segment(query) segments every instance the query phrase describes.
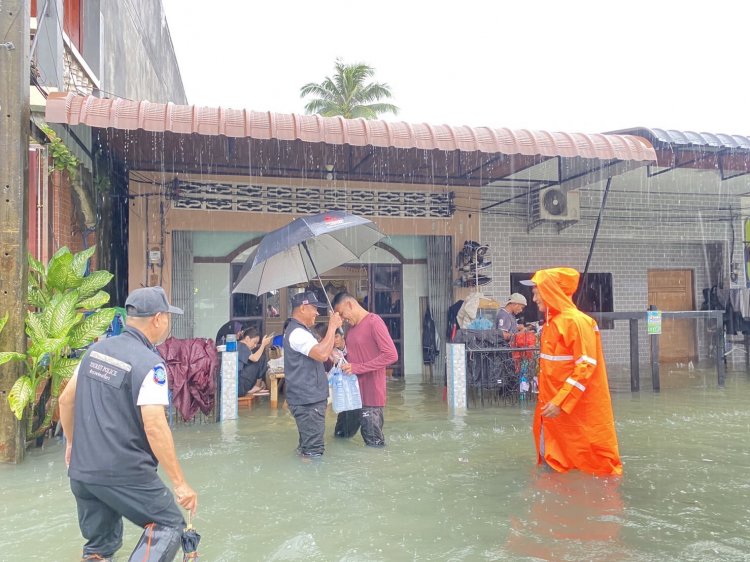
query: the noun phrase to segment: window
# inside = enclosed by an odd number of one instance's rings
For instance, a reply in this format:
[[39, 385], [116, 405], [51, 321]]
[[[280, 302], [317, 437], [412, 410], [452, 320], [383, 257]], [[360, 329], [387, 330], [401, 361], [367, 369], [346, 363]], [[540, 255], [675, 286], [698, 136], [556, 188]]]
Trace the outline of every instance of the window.
[[[248, 325], [252, 320], [261, 328], [264, 315], [264, 297], [242, 293], [233, 293], [231, 296], [231, 303], [230, 318], [233, 320], [241, 320]], [[231, 281], [230, 286], [233, 286], [242, 268], [243, 264], [232, 263], [231, 266]]]
[[[589, 273], [581, 277], [578, 289], [573, 296], [573, 300], [581, 311], [588, 312], [613, 312], [613, 277], [611, 273]], [[523, 294], [528, 299], [528, 305], [521, 318], [526, 322], [533, 322], [540, 319], [538, 309], [532, 298], [531, 288], [521, 284], [520, 281], [530, 279], [534, 273], [511, 273], [510, 278], [511, 293], [517, 292]], [[613, 320], [604, 320], [599, 323], [600, 329], [611, 329], [615, 326]], [[577, 302], [580, 294], [581, 300]]]

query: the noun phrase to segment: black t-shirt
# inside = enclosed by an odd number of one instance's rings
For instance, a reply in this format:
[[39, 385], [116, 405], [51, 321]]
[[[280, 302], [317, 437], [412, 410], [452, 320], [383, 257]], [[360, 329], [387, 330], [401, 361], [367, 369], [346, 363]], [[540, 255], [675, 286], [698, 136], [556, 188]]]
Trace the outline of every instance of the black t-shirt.
[[266, 353], [262, 353], [257, 362], [253, 362], [250, 357], [258, 348], [252, 350], [246, 345], [240, 342], [238, 345], [239, 378], [238, 385], [238, 396], [244, 396], [248, 391], [252, 389], [256, 381], [261, 380], [266, 374], [268, 361]]

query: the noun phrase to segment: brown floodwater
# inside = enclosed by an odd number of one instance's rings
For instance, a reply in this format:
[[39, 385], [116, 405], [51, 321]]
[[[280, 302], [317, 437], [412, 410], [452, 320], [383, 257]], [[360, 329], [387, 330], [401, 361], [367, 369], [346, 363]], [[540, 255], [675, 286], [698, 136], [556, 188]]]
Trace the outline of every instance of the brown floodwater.
[[[199, 493], [200, 510], [194, 524], [202, 535], [201, 561], [348, 561], [639, 560], [746, 560], [750, 551], [750, 486], [747, 475], [750, 464], [750, 379], [744, 371], [728, 373], [725, 389], [717, 388], [714, 371], [664, 369], [661, 394], [652, 393], [646, 380], [641, 394], [614, 393], [613, 402], [625, 473], [621, 479], [599, 479], [577, 474], [554, 475], [536, 468], [531, 433], [531, 405], [504, 405], [473, 409], [461, 416], [451, 416], [436, 385], [420, 382], [390, 381], [385, 430], [388, 444], [384, 450], [364, 448], [361, 437], [341, 441], [332, 437], [334, 414], [328, 417], [326, 453], [322, 461], [305, 464], [293, 455], [297, 437], [294, 421], [286, 409], [272, 410], [266, 401], [226, 424], [182, 426], [174, 430], [177, 449], [189, 482]], [[82, 543], [63, 459], [63, 443], [52, 439], [41, 449], [31, 449], [21, 465], [0, 465], [0, 561], [77, 561]], [[141, 531], [128, 523], [120, 560], [126, 560]]]

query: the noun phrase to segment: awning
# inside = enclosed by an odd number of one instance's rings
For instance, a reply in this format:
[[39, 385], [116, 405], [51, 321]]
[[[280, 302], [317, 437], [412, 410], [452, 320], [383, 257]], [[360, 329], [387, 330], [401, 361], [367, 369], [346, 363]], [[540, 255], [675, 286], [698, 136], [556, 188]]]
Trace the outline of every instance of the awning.
[[617, 134], [636, 135], [648, 139], [654, 144], [720, 148], [750, 150], [750, 138], [742, 135], [733, 135], [717, 133], [671, 130], [655, 128], [634, 128], [612, 133]]
[[649, 141], [634, 135], [588, 134], [423, 124], [262, 112], [99, 98], [69, 94], [50, 94], [47, 102], [46, 121], [76, 125], [83, 124], [98, 129], [100, 141], [124, 161], [129, 169], [200, 173], [306, 177], [334, 177], [339, 180], [376, 181], [448, 185], [484, 185], [501, 180], [553, 157], [569, 161], [588, 160], [598, 169], [598, 163], [627, 162], [636, 167], [656, 160], [656, 155]]
[[312, 143], [317, 142], [340, 145], [430, 149], [454, 151], [573, 157], [645, 161], [656, 159], [653, 149], [644, 139], [628, 135], [585, 134], [459, 126], [415, 124], [377, 120], [350, 119], [230, 109], [130, 101], [123, 99], [106, 99], [68, 94], [50, 94], [47, 104], [47, 121], [74, 125], [85, 124], [91, 127], [207, 135], [221, 135], [237, 138], [245, 137], [257, 139], [299, 140]]
[[650, 167], [649, 175], [657, 175], [678, 168], [688, 168], [706, 170], [718, 170], [723, 181], [750, 173], [750, 137], [741, 135], [660, 129], [639, 127], [615, 132], [609, 134], [618, 134], [635, 135], [648, 139], [654, 148], [657, 156], [657, 163]]

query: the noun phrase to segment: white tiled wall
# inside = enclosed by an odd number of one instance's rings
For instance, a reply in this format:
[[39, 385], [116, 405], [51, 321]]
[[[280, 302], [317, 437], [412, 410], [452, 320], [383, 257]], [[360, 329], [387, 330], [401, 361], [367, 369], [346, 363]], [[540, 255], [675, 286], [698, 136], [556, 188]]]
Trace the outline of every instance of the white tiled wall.
[[416, 264], [414, 265], [403, 265], [404, 316], [403, 320], [404, 330], [404, 364], [405, 376], [409, 378], [415, 375], [422, 375], [422, 357], [421, 332], [422, 318], [420, 317], [419, 302], [420, 297], [427, 296], [426, 264]]
[[219, 328], [229, 320], [230, 293], [229, 284], [229, 264], [194, 263], [194, 284], [195, 288], [194, 309], [195, 316], [194, 337], [201, 337], [214, 339]]

